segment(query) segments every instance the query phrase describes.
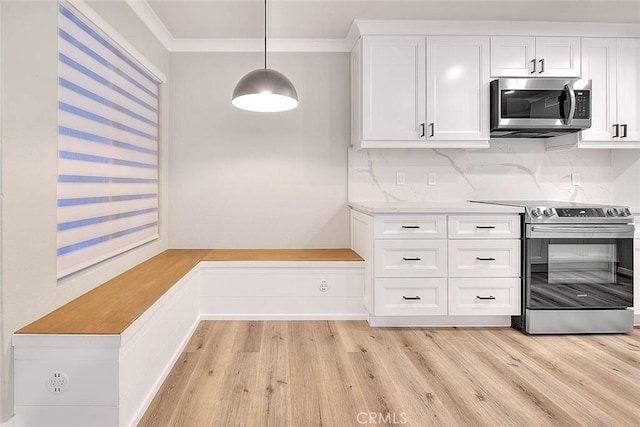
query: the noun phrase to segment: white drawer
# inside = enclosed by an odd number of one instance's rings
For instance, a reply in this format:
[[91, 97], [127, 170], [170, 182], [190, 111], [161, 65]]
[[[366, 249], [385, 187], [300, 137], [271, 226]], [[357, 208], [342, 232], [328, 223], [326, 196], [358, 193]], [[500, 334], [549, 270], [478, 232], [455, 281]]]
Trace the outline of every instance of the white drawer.
[[520, 315], [521, 295], [520, 278], [457, 278], [448, 280], [448, 315]]
[[416, 279], [402, 278], [400, 279], [375, 279], [375, 316], [383, 316], [440, 315], [447, 315], [446, 299], [447, 291], [447, 278], [426, 278]]
[[432, 239], [430, 238], [442, 239], [446, 238], [446, 216], [440, 215], [399, 215], [385, 215], [375, 216], [374, 223], [374, 238], [379, 239]]
[[448, 235], [450, 239], [508, 239], [520, 237], [520, 217], [516, 215], [466, 215], [464, 216], [449, 216], [448, 221]]
[[447, 262], [447, 240], [376, 240], [374, 252], [375, 260], [375, 276], [380, 277], [445, 277]]
[[448, 271], [450, 277], [515, 277], [520, 276], [520, 240], [449, 240], [449, 267]]

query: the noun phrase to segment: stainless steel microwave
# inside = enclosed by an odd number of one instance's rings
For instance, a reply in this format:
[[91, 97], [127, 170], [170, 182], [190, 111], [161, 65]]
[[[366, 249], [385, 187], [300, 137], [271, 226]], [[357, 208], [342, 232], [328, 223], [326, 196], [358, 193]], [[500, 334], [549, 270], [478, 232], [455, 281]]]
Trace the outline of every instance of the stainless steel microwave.
[[490, 82], [490, 120], [491, 138], [505, 137], [510, 138], [548, 138], [587, 129], [591, 126], [591, 80], [564, 78], [501, 78]]

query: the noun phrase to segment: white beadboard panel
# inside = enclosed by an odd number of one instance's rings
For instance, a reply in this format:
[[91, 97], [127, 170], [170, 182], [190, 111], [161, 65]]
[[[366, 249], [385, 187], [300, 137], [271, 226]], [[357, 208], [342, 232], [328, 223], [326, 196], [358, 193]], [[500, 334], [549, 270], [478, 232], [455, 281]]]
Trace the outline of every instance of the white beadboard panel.
[[97, 427], [112, 427], [118, 425], [118, 406], [40, 406], [36, 407], [16, 405], [16, 409], [15, 426], [37, 426], [60, 427], [84, 427], [88, 426]]
[[140, 419], [179, 356], [198, 323], [199, 315], [198, 293], [199, 289], [199, 276], [197, 271], [188, 274], [155, 304], [126, 331], [121, 349], [119, 377], [120, 425], [134, 425]]
[[[15, 360], [15, 369], [16, 377], [20, 379], [15, 384], [15, 397], [17, 405], [34, 406], [76, 406], [93, 405], [114, 406], [118, 405], [118, 360], [89, 360], [79, 359], [73, 355], [74, 349], [69, 349], [66, 354], [57, 359], [46, 358], [46, 351], [41, 359], [23, 360], [19, 359]], [[46, 386], [46, 380], [52, 373], [58, 371], [64, 372], [69, 377], [68, 390], [58, 394], [51, 393]]]
[[203, 318], [228, 315], [236, 319], [242, 319], [249, 320], [271, 315], [276, 316], [281, 320], [300, 318], [329, 319], [348, 319], [351, 315], [364, 315], [364, 308], [362, 302], [362, 297], [328, 297], [324, 298], [304, 297], [257, 297], [253, 298], [237, 297], [206, 297], [202, 296], [200, 310]]
[[[283, 271], [264, 271], [248, 269], [244, 271], [218, 269], [214, 272], [204, 270], [202, 274], [201, 296], [238, 297], [319, 297], [323, 298], [332, 297], [362, 297], [363, 293], [362, 272], [344, 273], [336, 273], [328, 271], [313, 273], [302, 271], [287, 272]], [[320, 290], [321, 282], [326, 282], [327, 287], [325, 291]]]

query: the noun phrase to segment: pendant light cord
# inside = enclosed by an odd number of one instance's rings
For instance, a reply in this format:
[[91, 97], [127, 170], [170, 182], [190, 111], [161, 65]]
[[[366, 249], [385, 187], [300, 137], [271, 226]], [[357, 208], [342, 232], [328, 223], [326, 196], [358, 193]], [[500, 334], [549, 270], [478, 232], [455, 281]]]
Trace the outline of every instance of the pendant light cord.
[[267, 0], [264, 0], [264, 68], [267, 69]]

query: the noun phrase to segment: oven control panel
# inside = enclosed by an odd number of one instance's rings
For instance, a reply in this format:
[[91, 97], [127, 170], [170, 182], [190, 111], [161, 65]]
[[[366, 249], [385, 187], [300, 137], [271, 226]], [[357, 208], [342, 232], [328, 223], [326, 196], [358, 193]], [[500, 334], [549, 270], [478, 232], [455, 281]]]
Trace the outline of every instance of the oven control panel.
[[558, 217], [574, 218], [581, 217], [579, 218], [592, 217], [604, 217], [605, 215], [603, 208], [560, 208], [556, 210]]
[[613, 221], [618, 222], [631, 222], [631, 210], [627, 207], [556, 207], [539, 206], [527, 209], [528, 217], [528, 221], [539, 223], [560, 223], [567, 222], [571, 223], [580, 222], [609, 222]]

